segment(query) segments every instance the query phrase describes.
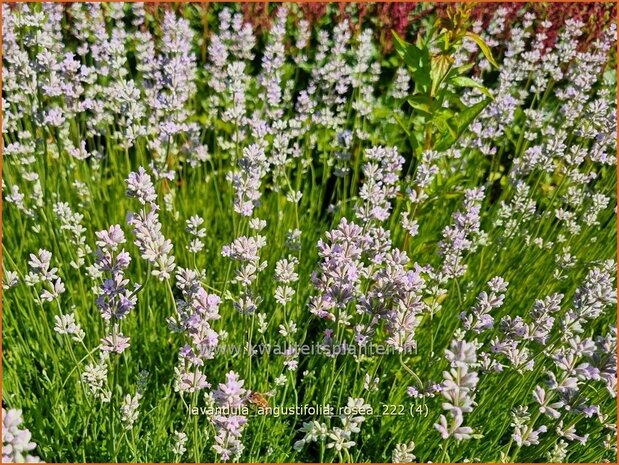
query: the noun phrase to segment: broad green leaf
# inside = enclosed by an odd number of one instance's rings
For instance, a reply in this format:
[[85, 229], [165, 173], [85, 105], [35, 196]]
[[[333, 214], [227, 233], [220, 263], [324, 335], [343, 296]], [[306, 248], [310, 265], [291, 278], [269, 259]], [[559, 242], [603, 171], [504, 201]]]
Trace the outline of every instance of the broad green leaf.
[[488, 88], [476, 81], [471, 78], [464, 76], [458, 76], [450, 79], [450, 83], [457, 87], [461, 87], [465, 88], [468, 87], [475, 88], [481, 91], [485, 95], [493, 100], [493, 97]]
[[421, 92], [426, 92], [431, 83], [430, 70], [430, 59], [427, 47], [419, 47], [413, 44], [408, 43], [398, 36], [398, 34], [392, 31], [395, 41], [394, 45], [396, 50], [403, 60], [409, 69], [414, 80], [416, 89]]
[[486, 106], [490, 103], [491, 99], [485, 99], [469, 107], [465, 110], [455, 115], [452, 120], [456, 127], [456, 137], [450, 134], [444, 136], [438, 140], [434, 147], [435, 150], [442, 151], [447, 149], [453, 145], [462, 134], [464, 131]]
[[461, 65], [453, 68], [455, 72], [459, 75], [466, 73], [468, 71], [474, 67], [475, 63], [466, 63], [468, 64]]
[[425, 113], [429, 115], [433, 112], [432, 100], [428, 97], [424, 95], [416, 95], [409, 98], [408, 101], [409, 105], [415, 109]]
[[445, 54], [441, 54], [431, 57], [431, 67], [430, 76], [432, 81], [431, 94], [432, 96], [436, 95], [438, 89], [440, 85], [443, 81], [453, 63], [453, 58]]
[[429, 57], [427, 62], [422, 63], [421, 67], [415, 71], [412, 75], [415, 86], [415, 90], [422, 93], [427, 94], [429, 91], [431, 84]]
[[385, 106], [381, 106], [377, 105], [373, 110], [372, 113], [374, 117], [381, 119], [386, 118], [392, 114], [393, 110]]
[[467, 31], [464, 36], [474, 41], [478, 45], [485, 57], [490, 63], [490, 64], [496, 68], [498, 68], [498, 64], [496, 62], [493, 57], [490, 49], [483, 39], [478, 35], [472, 32], [468, 31]]
[[444, 107], [440, 107], [438, 111], [439, 116], [445, 119], [449, 119], [453, 117], [455, 114], [459, 114], [460, 113], [455, 113], [452, 109]]
[[455, 115], [454, 117], [459, 133], [462, 133], [471, 123], [479, 114], [490, 102], [490, 99], [485, 99], [469, 107], [465, 110]]
[[[424, 41], [424, 35], [420, 33], [419, 32], [417, 36], [415, 42], [418, 48], [421, 49], [427, 48]], [[427, 36], [428, 38], [432, 36], [432, 32], [430, 29]]]
[[431, 121], [432, 124], [436, 126], [443, 135], [447, 134], [455, 139], [458, 137], [457, 128], [453, 123], [450, 118], [445, 117], [436, 115]]
[[392, 34], [395, 42], [394, 43], [394, 47], [396, 51], [397, 52], [398, 52], [403, 58], [406, 53], [408, 46], [411, 45], [404, 40], [394, 31], [392, 31]]
[[446, 100], [451, 104], [458, 108], [457, 109], [461, 111], [465, 109], [466, 109], [466, 105], [462, 102], [459, 95], [449, 90], [444, 90], [441, 95]]
[[397, 52], [401, 56], [405, 63], [411, 70], [415, 71], [420, 68], [421, 62], [421, 51], [418, 47], [405, 41], [394, 31], [392, 31], [395, 41], [394, 45]]

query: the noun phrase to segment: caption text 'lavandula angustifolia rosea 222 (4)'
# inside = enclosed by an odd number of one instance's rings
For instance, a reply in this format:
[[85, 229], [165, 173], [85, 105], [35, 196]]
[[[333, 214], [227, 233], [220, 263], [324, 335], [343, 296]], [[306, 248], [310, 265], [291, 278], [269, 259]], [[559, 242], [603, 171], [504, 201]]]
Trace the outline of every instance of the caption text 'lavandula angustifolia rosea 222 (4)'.
[[616, 44], [615, 7], [612, 3], [469, 5], [433, 3], [341, 4], [99, 3], [3, 4], [2, 171], [3, 461], [90, 462], [616, 462]]

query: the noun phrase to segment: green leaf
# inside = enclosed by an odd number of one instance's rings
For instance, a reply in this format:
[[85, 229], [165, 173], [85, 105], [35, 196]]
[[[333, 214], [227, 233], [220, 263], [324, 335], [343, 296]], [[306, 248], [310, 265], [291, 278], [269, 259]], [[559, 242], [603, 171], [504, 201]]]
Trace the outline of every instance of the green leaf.
[[450, 79], [449, 83], [457, 87], [467, 88], [467, 87], [479, 89], [483, 94], [492, 99], [494, 99], [488, 88], [476, 81], [471, 78], [464, 76], [458, 76]]
[[465, 110], [455, 115], [451, 118], [452, 122], [456, 127], [456, 134], [455, 138], [452, 134], [448, 134], [439, 139], [434, 146], [434, 149], [438, 151], [444, 151], [453, 145], [472, 122], [486, 106], [490, 103], [491, 99], [485, 99], [469, 107]]
[[436, 95], [438, 89], [440, 85], [443, 81], [453, 63], [453, 58], [447, 55], [443, 54], [439, 54], [431, 58], [431, 68], [430, 75], [432, 83], [431, 92], [432, 96]]
[[299, 63], [297, 66], [304, 71], [309, 72], [311, 72], [312, 68], [312, 66], [310, 63], [304, 62]]
[[395, 41], [394, 46], [397, 52], [402, 58], [405, 64], [413, 71], [417, 71], [422, 63], [422, 50], [416, 46], [405, 41], [394, 31], [392, 31]]
[[447, 100], [450, 104], [454, 105], [457, 109], [461, 111], [467, 109], [466, 105], [462, 102], [458, 94], [449, 90], [444, 90], [442, 93], [442, 97]]
[[419, 145], [414, 132], [409, 131], [408, 127], [407, 126], [400, 118], [397, 114], [394, 114], [394, 118], [398, 123], [400, 126], [404, 131], [411, 146], [413, 153], [415, 152], [418, 146]]
[[468, 64], [461, 65], [454, 68], [454, 71], [459, 75], [463, 74], [472, 69], [475, 64], [476, 63], [466, 63]]
[[429, 115], [433, 112], [432, 100], [427, 96], [419, 94], [420, 95], [415, 95], [409, 98], [408, 101], [409, 105], [415, 109]]
[[405, 41], [394, 31], [392, 31], [392, 33], [394, 40], [394, 47], [397, 53], [403, 58], [405, 54], [406, 56], [407, 49], [410, 44]]
[[448, 118], [441, 116], [436, 115], [430, 122], [437, 127], [442, 134], [442, 135], [447, 134], [455, 139], [458, 137], [457, 128], [453, 123], [453, 118]]
[[496, 68], [498, 68], [498, 64], [496, 62], [493, 57], [490, 49], [483, 39], [478, 35], [472, 32], [468, 31], [467, 31], [464, 36], [474, 41], [478, 46], [481, 50], [485, 57], [490, 63], [490, 64]]
[[420, 92], [425, 94], [429, 92], [429, 89], [431, 85], [430, 69], [429, 62], [421, 65], [422, 66], [413, 73], [413, 80], [415, 84], [415, 88], [416, 92]]
[[490, 99], [485, 99], [467, 108], [465, 111], [461, 112], [454, 117], [459, 132], [462, 133], [490, 102]]
[[373, 108], [372, 114], [375, 118], [382, 119], [389, 117], [393, 112], [392, 109], [388, 108], [389, 107], [383, 106], [378, 105]]
[[398, 36], [398, 34], [392, 31], [393, 36], [395, 40], [394, 45], [395, 49], [409, 69], [411, 73], [417, 89], [425, 93], [431, 84], [430, 69], [430, 58], [428, 50], [426, 46], [419, 47], [413, 44], [408, 43]]

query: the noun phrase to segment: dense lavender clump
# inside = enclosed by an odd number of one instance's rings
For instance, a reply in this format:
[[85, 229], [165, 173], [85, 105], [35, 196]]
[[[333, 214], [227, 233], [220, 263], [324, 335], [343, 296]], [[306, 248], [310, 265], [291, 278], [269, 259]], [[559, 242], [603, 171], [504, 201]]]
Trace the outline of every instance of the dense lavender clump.
[[168, 4], [104, 3], [2, 4], [2, 233], [3, 462], [153, 462], [617, 462], [616, 123], [616, 15], [612, 5], [580, 3], [579, 9], [523, 4], [477, 7], [435, 4]]

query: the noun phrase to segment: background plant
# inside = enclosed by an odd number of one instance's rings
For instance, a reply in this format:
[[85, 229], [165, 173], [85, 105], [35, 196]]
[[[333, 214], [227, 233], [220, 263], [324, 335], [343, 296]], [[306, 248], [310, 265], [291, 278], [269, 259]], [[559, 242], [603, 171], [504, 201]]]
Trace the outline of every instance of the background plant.
[[[403, 24], [387, 24], [382, 6], [201, 5], [100, 4], [3, 5], [3, 404], [3, 450], [53, 461], [498, 461], [616, 461], [616, 281], [616, 121], [615, 26], [603, 20], [614, 17], [610, 7], [585, 6], [571, 17], [531, 5], [448, 11], [437, 5], [395, 7]], [[275, 406], [348, 405], [348, 412], [335, 417], [303, 415], [262, 416], [249, 398], [257, 391]], [[384, 356], [311, 356], [294, 349], [299, 344], [320, 344], [324, 349], [381, 344], [395, 352]], [[193, 407], [246, 407], [248, 411], [192, 416]], [[285, 347], [283, 353], [244, 350], [259, 343]], [[392, 29], [399, 35], [391, 52]]]

